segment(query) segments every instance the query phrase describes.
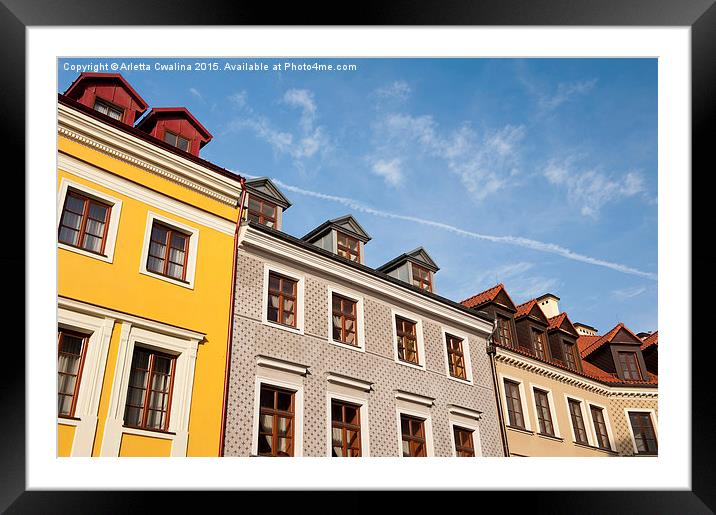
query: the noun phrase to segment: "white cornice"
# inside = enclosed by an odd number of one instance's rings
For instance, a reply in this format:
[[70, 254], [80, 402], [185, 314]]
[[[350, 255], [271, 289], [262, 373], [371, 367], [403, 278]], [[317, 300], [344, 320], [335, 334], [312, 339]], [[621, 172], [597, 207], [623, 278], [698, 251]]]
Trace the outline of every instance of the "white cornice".
[[58, 103], [58, 133], [63, 136], [130, 164], [194, 190], [231, 206], [236, 206], [241, 193], [241, 189], [238, 181], [234, 181], [208, 168], [158, 147], [137, 137], [115, 128], [67, 106]]
[[520, 355], [516, 355], [503, 348], [499, 348], [495, 356], [496, 361], [497, 361], [571, 385], [585, 390], [594, 392], [608, 397], [621, 396], [647, 398], [652, 398], [656, 399], [658, 395], [657, 389], [652, 387], [646, 387], [642, 389], [636, 389], [633, 387], [616, 386], [612, 387], [586, 379], [586, 378], [569, 373], [546, 364]]
[[372, 389], [373, 383], [366, 381], [349, 377], [334, 373], [327, 373], [327, 381], [336, 384], [352, 388], [361, 390], [365, 392], [370, 392]]
[[435, 399], [430, 397], [403, 391], [399, 390], [395, 390], [395, 399], [416, 403], [429, 407], [433, 406]]
[[482, 412], [472, 409], [450, 404], [448, 406], [448, 412], [455, 415], [471, 418], [477, 420], [481, 420]]
[[264, 355], [256, 355], [256, 364], [261, 367], [267, 367], [282, 371], [305, 376], [309, 373], [309, 366], [294, 363]]
[[283, 259], [287, 259], [306, 267], [332, 276], [341, 283], [350, 282], [354, 288], [359, 286], [377, 293], [394, 298], [407, 305], [440, 317], [485, 335], [490, 334], [492, 330], [492, 324], [472, 316], [457, 309], [443, 303], [409, 291], [373, 275], [339, 263], [325, 256], [312, 252], [297, 245], [275, 237], [248, 226], [242, 245], [254, 247]]

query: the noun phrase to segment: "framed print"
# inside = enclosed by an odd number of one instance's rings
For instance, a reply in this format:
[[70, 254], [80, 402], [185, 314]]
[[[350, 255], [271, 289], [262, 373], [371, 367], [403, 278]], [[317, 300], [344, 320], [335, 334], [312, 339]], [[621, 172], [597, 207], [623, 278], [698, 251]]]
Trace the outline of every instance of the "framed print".
[[[504, 489], [549, 511], [712, 512], [714, 505], [707, 357], [692, 336], [692, 315], [704, 310], [693, 297], [693, 225], [708, 203], [692, 196], [693, 167], [712, 157], [706, 135], [713, 124], [713, 39], [716, 11], [709, 1], [653, 5], [645, 3], [458, 3], [448, 11], [436, 5], [364, 7], [348, 27], [317, 23], [291, 8], [268, 16], [245, 5], [192, 6], [169, 13], [158, 6], [87, 3], [71, 11], [49, 2], [5, 3], [1, 9], [5, 62], [2, 108], [8, 148], [24, 162], [26, 175], [8, 173], [8, 191], [24, 191], [27, 247], [6, 257], [7, 266], [26, 271], [25, 353], [12, 346], [13, 365], [2, 395], [8, 407], [1, 504], [11, 512], [76, 509], [88, 503], [98, 512], [183, 499], [163, 490], [329, 490], [465, 490], [499, 497]], [[658, 333], [667, 339], [660, 375], [657, 366]], [[54, 333], [58, 359], [46, 352]], [[294, 457], [276, 465], [268, 456]]]

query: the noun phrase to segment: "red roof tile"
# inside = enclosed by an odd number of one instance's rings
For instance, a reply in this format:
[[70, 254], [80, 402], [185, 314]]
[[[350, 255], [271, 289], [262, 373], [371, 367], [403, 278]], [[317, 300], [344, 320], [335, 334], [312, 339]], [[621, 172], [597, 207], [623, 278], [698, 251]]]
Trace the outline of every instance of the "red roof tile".
[[459, 303], [469, 308], [473, 308], [486, 303], [492, 301], [496, 298], [500, 291], [504, 289], [504, 285], [500, 283], [495, 286], [491, 288], [466, 299]]
[[611, 341], [618, 332], [623, 329], [633, 336], [636, 340], [640, 340], [630, 329], [625, 326], [623, 322], [621, 322], [604, 335], [591, 341], [590, 341], [585, 338], [595, 338], [591, 337], [580, 336], [578, 339], [578, 346], [582, 357], [584, 358]]
[[515, 314], [515, 318], [517, 318], [528, 315], [536, 303], [536, 298], [526, 302], [516, 307], [517, 310]]
[[656, 331], [643, 340], [643, 342], [641, 346], [641, 350], [644, 350], [654, 345], [658, 345], [658, 331]]
[[603, 337], [596, 334], [596, 336], [586, 335], [580, 335], [577, 340], [577, 343], [580, 353], [581, 354], [596, 341]]

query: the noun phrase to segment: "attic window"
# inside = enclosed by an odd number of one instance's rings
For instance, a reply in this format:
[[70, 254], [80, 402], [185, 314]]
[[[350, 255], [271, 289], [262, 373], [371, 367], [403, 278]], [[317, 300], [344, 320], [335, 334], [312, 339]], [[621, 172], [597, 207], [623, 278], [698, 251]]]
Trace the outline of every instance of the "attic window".
[[189, 151], [189, 140], [169, 131], [165, 131], [164, 137], [164, 141], [184, 151]]
[[99, 99], [95, 100], [94, 108], [95, 110], [112, 118], [121, 121], [124, 113], [124, 110], [109, 103]]
[[248, 214], [248, 219], [250, 220], [272, 228], [276, 227], [276, 218], [277, 220], [276, 211], [277, 207], [276, 205], [259, 198], [255, 198], [249, 197]]
[[337, 232], [337, 242], [336, 247], [338, 255], [355, 262], [360, 262], [360, 244], [358, 240], [340, 232]]
[[412, 263], [412, 267], [413, 285], [420, 288], [432, 292], [432, 288], [431, 273], [430, 271], [416, 264]]
[[634, 352], [618, 352], [619, 359], [624, 379], [629, 380], [642, 380], [641, 373], [636, 353]]

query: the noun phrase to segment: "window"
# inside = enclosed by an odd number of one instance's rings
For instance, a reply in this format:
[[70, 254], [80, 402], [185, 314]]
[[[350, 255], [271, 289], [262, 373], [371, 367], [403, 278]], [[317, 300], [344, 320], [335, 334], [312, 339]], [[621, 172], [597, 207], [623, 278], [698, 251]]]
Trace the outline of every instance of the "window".
[[95, 110], [112, 118], [121, 121], [124, 113], [124, 110], [105, 101], [98, 99], [95, 100], [94, 108]]
[[544, 435], [555, 436], [555, 433], [551, 415], [548, 393], [544, 391], [536, 388], [533, 390], [534, 394], [535, 402], [539, 427], [539, 432]]
[[504, 382], [509, 421], [509, 425], [516, 428], [525, 429], [525, 423], [522, 408], [519, 387], [518, 383], [505, 379]]
[[419, 288], [427, 290], [431, 292], [433, 291], [432, 286], [431, 276], [431, 272], [424, 268], [413, 263], [412, 263], [412, 269], [413, 285]]
[[630, 412], [628, 413], [633, 433], [636, 450], [638, 454], [657, 454], [657, 441], [651, 417], [649, 412]]
[[473, 440], [473, 430], [468, 429], [457, 426], [453, 426], [454, 439], [455, 443], [455, 448], [457, 457], [475, 457], [475, 452]]
[[618, 352], [619, 359], [624, 379], [629, 380], [641, 380], [642, 378], [636, 352]]
[[267, 320], [291, 327], [296, 327], [296, 318], [297, 281], [270, 271], [269, 275], [268, 296]]
[[258, 455], [263, 456], [294, 456], [295, 392], [262, 383], [260, 391], [259, 429], [258, 436]]
[[164, 141], [184, 151], [189, 151], [190, 143], [188, 139], [182, 137], [177, 134], [165, 130]]
[[452, 377], [467, 380], [465, 361], [463, 351], [463, 340], [455, 336], [445, 333], [447, 347], [449, 372]]
[[575, 345], [567, 342], [563, 341], [564, 354], [565, 358], [565, 362], [568, 368], [575, 371], [578, 371], [577, 359], [574, 352], [575, 350]]
[[361, 457], [361, 435], [360, 412], [360, 406], [342, 401], [333, 399], [331, 403], [332, 448], [332, 457]]
[[513, 341], [512, 336], [510, 319], [505, 317], [499, 316], [497, 318], [497, 331], [498, 343], [504, 346], [509, 347], [513, 347]]
[[249, 197], [248, 210], [248, 220], [256, 222], [275, 229], [277, 225], [277, 207], [276, 205], [262, 199], [258, 198]]
[[403, 457], [427, 457], [426, 441], [424, 420], [403, 414], [400, 414], [402, 446], [402, 453]]
[[588, 445], [588, 441], [581, 409], [581, 402], [572, 399], [568, 399], [568, 403], [575, 439], [576, 442], [581, 444]]
[[611, 448], [605, 420], [603, 413], [603, 409], [595, 406], [591, 406], [590, 409], [595, 430], [597, 438], [597, 443], [600, 448], [610, 450]]
[[336, 249], [338, 255], [355, 262], [361, 262], [360, 255], [360, 244], [358, 240], [340, 232], [337, 232], [337, 238]]
[[333, 293], [332, 296], [332, 328], [333, 340], [355, 346], [358, 346], [357, 337], [357, 302]]
[[170, 277], [185, 282], [188, 254], [188, 250], [190, 236], [186, 234], [156, 221], [154, 221], [151, 231], [150, 242], [146, 267], [151, 272]]
[[163, 431], [168, 431], [172, 389], [175, 371], [176, 358], [171, 356], [135, 346], [132, 360], [124, 416], [124, 426]]
[[534, 350], [537, 357], [542, 359], [546, 359], [544, 332], [532, 329], [532, 338]]
[[68, 190], [66, 196], [60, 221], [58, 238], [59, 242], [94, 253], [103, 255], [107, 236], [111, 206], [81, 194], [72, 190]]
[[398, 358], [402, 361], [417, 364], [419, 363], [416, 330], [416, 323], [395, 315]]
[[87, 336], [64, 330], [58, 330], [58, 416], [74, 417], [75, 410], [88, 339]]

